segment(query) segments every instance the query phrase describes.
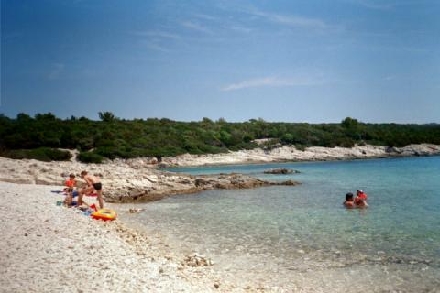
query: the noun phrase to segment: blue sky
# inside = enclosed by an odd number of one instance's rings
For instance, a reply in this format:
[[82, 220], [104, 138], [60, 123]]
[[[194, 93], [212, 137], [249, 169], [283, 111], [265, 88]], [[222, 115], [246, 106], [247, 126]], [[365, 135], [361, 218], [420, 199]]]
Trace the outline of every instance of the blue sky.
[[348, 116], [367, 123], [440, 123], [440, 0], [410, 0], [378, 1], [368, 0], [296, 1], [292, 0], [168, 1], [128, 0], [1, 0], [1, 96], [0, 113], [13, 118], [19, 113], [34, 114], [52, 113], [61, 119], [84, 116], [97, 121], [99, 112], [111, 112], [123, 119], [158, 117], [181, 121], [200, 121], [205, 116], [215, 121], [222, 118], [230, 122], [239, 122], [260, 118], [270, 122], [338, 123]]

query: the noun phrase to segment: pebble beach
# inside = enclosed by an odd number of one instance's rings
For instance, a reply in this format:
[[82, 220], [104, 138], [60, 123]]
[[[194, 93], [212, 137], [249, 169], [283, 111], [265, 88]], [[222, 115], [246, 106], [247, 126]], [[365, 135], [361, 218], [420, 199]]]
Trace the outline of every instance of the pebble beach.
[[142, 235], [125, 227], [120, 221], [106, 222], [94, 220], [77, 209], [57, 206], [56, 202], [64, 199], [63, 195], [52, 192], [58, 188], [53, 186], [22, 184], [0, 182], [0, 191], [2, 202], [0, 214], [2, 239], [0, 243], [0, 292], [229, 292], [234, 290], [216, 279], [212, 267], [193, 267], [182, 265], [183, 256], [177, 256], [168, 251], [165, 243], [161, 243], [160, 237]]

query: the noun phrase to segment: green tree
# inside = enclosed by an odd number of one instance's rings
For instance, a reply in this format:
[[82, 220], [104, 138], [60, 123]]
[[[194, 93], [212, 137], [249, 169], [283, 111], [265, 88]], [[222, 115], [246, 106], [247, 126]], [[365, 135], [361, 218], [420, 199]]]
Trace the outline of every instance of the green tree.
[[99, 112], [99, 118], [104, 122], [113, 122], [119, 120], [113, 113], [109, 112]]

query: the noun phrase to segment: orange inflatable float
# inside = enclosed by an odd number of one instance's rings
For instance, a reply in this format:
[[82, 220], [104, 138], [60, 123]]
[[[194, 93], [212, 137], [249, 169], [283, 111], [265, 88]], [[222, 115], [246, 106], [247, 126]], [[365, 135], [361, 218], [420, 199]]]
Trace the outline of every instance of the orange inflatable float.
[[92, 218], [98, 220], [108, 221], [112, 221], [115, 220], [117, 215], [115, 211], [110, 209], [100, 209], [91, 213]]

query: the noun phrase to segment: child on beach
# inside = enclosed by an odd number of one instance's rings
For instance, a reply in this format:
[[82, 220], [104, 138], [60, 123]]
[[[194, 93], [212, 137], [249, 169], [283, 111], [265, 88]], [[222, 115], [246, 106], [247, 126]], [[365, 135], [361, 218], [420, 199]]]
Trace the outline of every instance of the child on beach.
[[76, 181], [75, 176], [72, 172], [69, 176], [69, 180], [68, 178], [65, 182], [66, 189], [65, 187], [64, 191], [66, 194], [66, 196], [64, 202], [69, 208], [72, 204], [72, 199], [77, 196], [79, 195], [78, 191], [74, 190], [76, 186]]
[[68, 191], [69, 189], [73, 189], [76, 185], [76, 181], [75, 176], [72, 172], [69, 176], [69, 177], [65, 182], [66, 189], [65, 187], [64, 191]]
[[83, 188], [79, 194], [78, 201], [78, 206], [82, 205], [82, 199], [83, 195], [89, 195], [93, 193], [93, 191], [96, 191], [97, 197], [99, 204], [100, 209], [104, 209], [104, 204], [102, 192], [102, 184], [98, 178], [94, 176], [87, 174], [89, 173], [85, 170], [81, 172], [81, 178], [83, 178], [86, 182], [87, 186]]

